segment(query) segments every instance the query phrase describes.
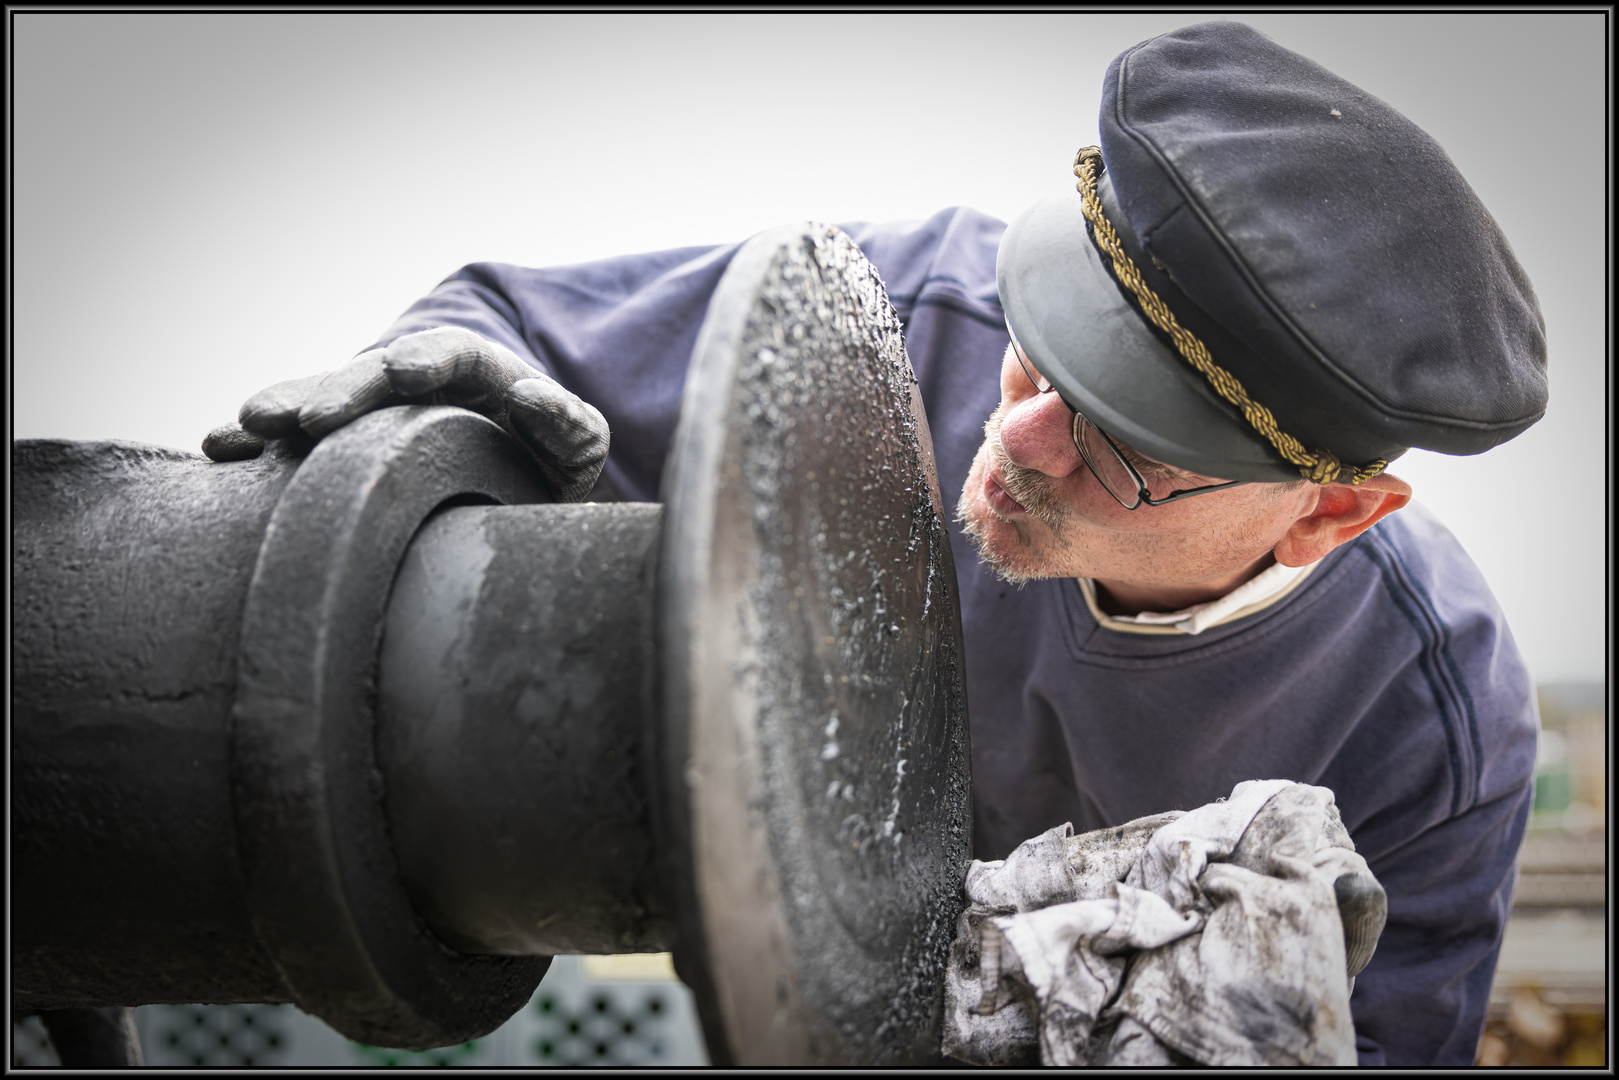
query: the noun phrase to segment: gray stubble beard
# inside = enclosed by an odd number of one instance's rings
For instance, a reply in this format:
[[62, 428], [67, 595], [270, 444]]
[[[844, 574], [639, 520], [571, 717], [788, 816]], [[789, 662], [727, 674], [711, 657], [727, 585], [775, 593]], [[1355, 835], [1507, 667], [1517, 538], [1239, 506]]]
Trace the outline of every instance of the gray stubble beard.
[[[984, 424], [985, 440], [978, 452], [975, 467], [981, 459], [985, 467], [981, 476], [992, 468], [998, 473], [1003, 487], [1030, 515], [1049, 528], [1054, 539], [1054, 548], [1046, 556], [1060, 555], [1072, 548], [1072, 541], [1065, 534], [1069, 514], [1053, 494], [1055, 479], [1039, 471], [1012, 464], [1002, 447], [999, 435], [1005, 408], [1003, 403]], [[969, 491], [964, 487], [956, 507], [956, 517], [981, 559], [1002, 581], [1020, 586], [1030, 581], [1059, 575], [1038, 568], [1017, 569], [990, 547], [982, 528], [968, 513]], [[1014, 521], [1007, 521], [1020, 537], [1027, 542], [1029, 534], [1023, 525]], [[970, 477], [979, 470], [969, 469]]]

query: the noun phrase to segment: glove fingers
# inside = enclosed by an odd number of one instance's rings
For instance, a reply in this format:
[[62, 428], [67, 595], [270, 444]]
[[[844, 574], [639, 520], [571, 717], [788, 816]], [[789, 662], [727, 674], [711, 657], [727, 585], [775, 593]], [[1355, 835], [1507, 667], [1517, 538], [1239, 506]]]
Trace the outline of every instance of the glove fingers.
[[506, 348], [462, 327], [441, 327], [405, 335], [394, 342], [384, 351], [383, 366], [394, 390], [408, 396], [417, 396], [443, 390], [472, 402], [498, 401], [501, 393], [515, 381], [536, 376], [535, 371]]
[[549, 378], [528, 378], [512, 383], [504, 394], [509, 428], [533, 451], [543, 476], [561, 502], [581, 501], [593, 488], [603, 468], [610, 443], [610, 431], [602, 413]]
[[1369, 872], [1343, 874], [1334, 881], [1334, 889], [1344, 931], [1348, 975], [1352, 978], [1365, 968], [1371, 959], [1387, 919], [1387, 895], [1381, 884]]
[[204, 437], [201, 447], [205, 455], [215, 462], [232, 462], [256, 458], [262, 453], [265, 444], [263, 439], [247, 432], [239, 424], [229, 423], [215, 428]]
[[382, 366], [383, 350], [377, 349], [361, 354], [348, 364], [326, 376], [312, 392], [298, 414], [299, 425], [310, 435], [318, 439], [366, 413], [382, 407], [394, 398], [393, 389]]
[[328, 373], [321, 372], [316, 374], [283, 381], [256, 393], [246, 400], [239, 411], [240, 425], [248, 432], [262, 438], [281, 438], [292, 434], [299, 429], [299, 413]]

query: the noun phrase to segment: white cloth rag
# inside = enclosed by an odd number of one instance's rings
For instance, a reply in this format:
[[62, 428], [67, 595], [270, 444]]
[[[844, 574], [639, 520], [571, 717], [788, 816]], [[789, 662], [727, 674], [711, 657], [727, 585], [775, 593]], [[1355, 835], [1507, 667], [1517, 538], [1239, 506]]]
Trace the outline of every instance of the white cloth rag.
[[1024, 842], [1005, 861], [971, 863], [965, 884], [968, 905], [961, 916], [947, 971], [944, 1053], [972, 1063], [1006, 1065], [1100, 1065], [1339, 1066], [1357, 1063], [1349, 1002], [1354, 976], [1369, 960], [1386, 914], [1386, 899], [1341, 823], [1331, 790], [1282, 780], [1239, 783], [1229, 798], [1189, 812], [1171, 812], [1076, 836], [1068, 824]]

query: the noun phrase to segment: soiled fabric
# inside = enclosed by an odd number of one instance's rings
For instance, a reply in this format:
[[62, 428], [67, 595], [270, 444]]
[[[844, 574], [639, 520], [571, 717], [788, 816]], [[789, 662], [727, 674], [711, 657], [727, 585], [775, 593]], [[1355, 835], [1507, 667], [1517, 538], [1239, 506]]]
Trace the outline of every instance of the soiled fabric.
[[945, 1053], [981, 1065], [1098, 1065], [1343, 1066], [1358, 1062], [1349, 1000], [1355, 974], [1369, 961], [1385, 917], [1381, 891], [1343, 827], [1330, 790], [1281, 780], [1239, 783], [1229, 798], [1186, 813], [1172, 812], [1077, 836], [1065, 825], [1023, 843], [1004, 862], [973, 862], [964, 884], [969, 904], [961, 917], [947, 975]]
[[[1006, 585], [981, 563], [956, 522], [949, 523], [961, 597], [972, 748], [975, 857], [1002, 860], [1021, 842], [1069, 821], [1082, 834], [1167, 810], [1200, 808], [1252, 777], [1277, 777], [1330, 788], [1356, 846], [1388, 893], [1388, 927], [1351, 1000], [1362, 1064], [1470, 1066], [1477, 1046], [1514, 882], [1514, 860], [1529, 813], [1537, 725], [1532, 685], [1498, 606], [1468, 556], [1443, 525], [1414, 503], [1327, 556], [1286, 596], [1263, 609], [1193, 634], [1129, 632], [1098, 624], [1075, 578]], [[376, 343], [436, 325], [464, 326], [497, 341], [602, 411], [612, 431], [601, 496], [655, 501], [698, 328], [738, 245], [696, 247], [544, 269], [481, 262], [457, 271], [405, 313]], [[1002, 222], [960, 207], [921, 221], [843, 226], [881, 274], [900, 318], [932, 431], [941, 491], [957, 500], [999, 394], [1000, 360], [1009, 343], [994, 280]]]

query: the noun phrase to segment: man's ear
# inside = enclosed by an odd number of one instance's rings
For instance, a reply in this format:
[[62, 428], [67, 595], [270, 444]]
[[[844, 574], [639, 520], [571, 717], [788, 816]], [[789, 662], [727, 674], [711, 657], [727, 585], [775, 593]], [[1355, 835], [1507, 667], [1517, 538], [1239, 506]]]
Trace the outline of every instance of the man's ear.
[[1413, 494], [1410, 484], [1384, 472], [1359, 485], [1331, 484], [1319, 487], [1314, 507], [1295, 521], [1274, 548], [1275, 560], [1286, 566], [1303, 566], [1315, 561], [1369, 529], [1382, 518], [1407, 504]]

